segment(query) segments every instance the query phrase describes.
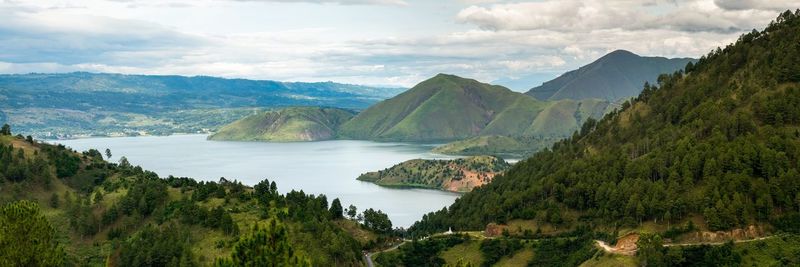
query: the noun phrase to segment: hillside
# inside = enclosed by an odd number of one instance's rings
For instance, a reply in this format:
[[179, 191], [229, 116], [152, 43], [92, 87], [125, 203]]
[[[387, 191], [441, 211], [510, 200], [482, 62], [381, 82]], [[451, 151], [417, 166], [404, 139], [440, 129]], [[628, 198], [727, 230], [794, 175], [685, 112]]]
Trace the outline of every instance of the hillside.
[[494, 135], [488, 135], [486, 136], [480, 136], [452, 142], [435, 147], [431, 152], [449, 155], [496, 155], [517, 158], [526, 157], [534, 152], [547, 147], [559, 139], [549, 139], [529, 137], [513, 137]]
[[270, 111], [249, 116], [224, 126], [214, 134], [209, 136], [208, 140], [229, 141], [275, 141], [279, 142], [302, 141], [313, 141], [326, 140], [334, 138], [340, 125], [353, 117], [354, 113], [347, 110], [332, 108], [308, 107], [293, 107]]
[[537, 101], [531, 98], [520, 98], [521, 95], [501, 86], [495, 86], [451, 75], [441, 74], [422, 82], [411, 89], [397, 96], [374, 105], [359, 114], [352, 120], [343, 125], [340, 133], [343, 137], [361, 139], [414, 141], [455, 140], [478, 135], [496, 118], [500, 116], [513, 105], [522, 109], [538, 105]]
[[636, 96], [641, 92], [642, 85], [646, 82], [656, 84], [659, 74], [672, 73], [683, 68], [694, 59], [682, 58], [671, 59], [660, 57], [643, 57], [624, 50], [616, 50], [587, 65], [583, 66], [576, 70], [570, 71], [552, 80], [533, 88], [526, 93], [541, 100], [551, 100], [572, 99], [577, 100], [593, 98], [602, 99], [614, 102]]
[[358, 177], [357, 180], [372, 182], [382, 186], [399, 187], [415, 187], [437, 189], [456, 192], [469, 192], [474, 188], [491, 182], [494, 176], [503, 172], [511, 166], [501, 159], [488, 156], [479, 156], [460, 159], [448, 160], [430, 160], [416, 159], [403, 162], [386, 169], [374, 172], [365, 173]]
[[202, 76], [191, 77], [179, 76], [132, 75], [77, 72], [79, 73], [48, 74], [0, 75], [0, 123], [14, 124], [17, 131], [41, 137], [48, 137], [80, 135], [133, 135], [143, 131], [152, 134], [186, 133], [211, 130], [267, 108], [294, 106], [321, 106], [354, 109], [363, 109], [379, 101], [396, 95], [405, 90], [398, 88], [383, 88], [325, 82], [314, 83], [282, 82], [263, 80], [230, 79]]
[[393, 98], [381, 102], [360, 113], [341, 127], [340, 136], [346, 138], [388, 141], [451, 141], [480, 136], [496, 135], [501, 136], [550, 137], [564, 137], [578, 129], [578, 125], [590, 117], [599, 118], [608, 108], [609, 103], [601, 100], [587, 100], [567, 102], [542, 102], [526, 95], [514, 92], [504, 87], [482, 83], [474, 80], [451, 75], [441, 74], [422, 82], [411, 89]]
[[[800, 212], [800, 108], [800, 48], [800, 10], [794, 13], [787, 11], [764, 30], [745, 34], [735, 43], [714, 51], [682, 70], [665, 76], [652, 86], [645, 86], [641, 94], [601, 120], [587, 122], [576, 135], [515, 165], [491, 183], [466, 194], [445, 210], [430, 214], [410, 228], [410, 232], [420, 234], [455, 229], [478, 230], [493, 222], [502, 224], [519, 220], [563, 230], [572, 229], [617, 230], [646, 228], [651, 233], [681, 237], [684, 231], [737, 231], [755, 225], [769, 231], [799, 231]], [[674, 226], [690, 220], [697, 226], [680, 230]]]
[[355, 213], [347, 219], [340, 201], [335, 198], [330, 204], [324, 195], [318, 196], [292, 191], [284, 195], [279, 194], [275, 183], [264, 180], [252, 187], [222, 178], [219, 182], [199, 182], [191, 178], [159, 177], [154, 173], [129, 164], [122, 156], [118, 164], [107, 162], [99, 151], [93, 150], [78, 153], [60, 145], [52, 145], [13, 135], [4, 127], [0, 134], [0, 224], [0, 266], [210, 266], [219, 260], [252, 260], [255, 252], [269, 262], [291, 262], [287, 266], [300, 266], [304, 262], [314, 266], [361, 266], [363, 258], [361, 251], [379, 246], [391, 236], [391, 224], [386, 214], [368, 208], [357, 216], [365, 218], [362, 222], [355, 221]]

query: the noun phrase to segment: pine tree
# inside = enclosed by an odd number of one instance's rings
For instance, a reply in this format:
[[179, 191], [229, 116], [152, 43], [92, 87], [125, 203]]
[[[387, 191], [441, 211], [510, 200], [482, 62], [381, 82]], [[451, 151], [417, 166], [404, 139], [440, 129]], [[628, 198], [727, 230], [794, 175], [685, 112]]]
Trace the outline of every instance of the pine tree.
[[284, 225], [273, 217], [264, 229], [258, 225], [254, 226], [252, 234], [241, 239], [235, 245], [230, 259], [217, 259], [215, 266], [223, 267], [234, 266], [263, 266], [267, 267], [288, 266], [311, 266], [309, 259], [296, 253], [289, 241], [288, 235], [288, 231]]
[[60, 266], [64, 264], [65, 255], [62, 247], [57, 243], [55, 230], [41, 213], [37, 204], [29, 201], [20, 201], [7, 204], [0, 209], [0, 245], [0, 266]]

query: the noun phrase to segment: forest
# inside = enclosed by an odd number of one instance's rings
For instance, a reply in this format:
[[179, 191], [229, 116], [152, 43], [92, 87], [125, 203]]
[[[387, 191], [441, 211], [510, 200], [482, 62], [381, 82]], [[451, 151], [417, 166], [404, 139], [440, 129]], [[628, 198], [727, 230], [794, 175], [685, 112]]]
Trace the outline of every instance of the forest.
[[120, 157], [117, 164], [106, 161], [113, 156], [109, 149], [105, 153], [95, 150], [78, 153], [63, 146], [43, 143], [28, 137], [12, 135], [10, 126], [5, 125], [0, 132], [0, 220], [4, 226], [0, 231], [0, 266], [61, 266], [84, 265], [129, 266], [187, 266], [206, 265], [229, 266], [264, 266], [264, 262], [279, 266], [291, 265], [336, 266], [362, 265], [362, 250], [378, 247], [394, 238], [397, 234], [386, 214], [378, 210], [368, 209], [361, 213], [352, 205], [345, 210], [338, 198], [329, 202], [325, 195], [311, 195], [296, 191], [280, 194], [275, 183], [264, 180], [252, 187], [223, 178], [216, 182], [198, 181], [190, 178], [169, 176], [164, 178], [129, 163], [125, 157]]
[[645, 84], [642, 94], [598, 121], [590, 120], [570, 138], [512, 167], [506, 174], [462, 197], [447, 209], [427, 215], [409, 230], [420, 234], [441, 231], [450, 227], [457, 229], [481, 229], [489, 222], [503, 223], [515, 219], [526, 219], [564, 226], [588, 223], [599, 225], [638, 225], [645, 221], [668, 223], [677, 222], [694, 215], [701, 215], [708, 230], [726, 230], [753, 224], [776, 222], [800, 212], [800, 108], [800, 22], [800, 12], [786, 11], [762, 31], [755, 31], [741, 36], [737, 42], [703, 56], [696, 64], [687, 64], [685, 70], [659, 77], [657, 85]]

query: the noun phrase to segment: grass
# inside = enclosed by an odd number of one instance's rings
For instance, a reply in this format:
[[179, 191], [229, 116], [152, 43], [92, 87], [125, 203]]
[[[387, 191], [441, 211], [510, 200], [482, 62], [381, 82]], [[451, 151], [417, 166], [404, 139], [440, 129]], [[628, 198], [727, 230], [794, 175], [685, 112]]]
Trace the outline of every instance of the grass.
[[340, 219], [333, 222], [336, 224], [336, 225], [356, 239], [362, 246], [368, 243], [377, 239], [377, 235], [370, 231], [364, 230], [358, 223], [351, 220], [344, 219]]
[[800, 236], [796, 235], [783, 235], [783, 236], [756, 241], [740, 243], [736, 244], [734, 250], [742, 256], [742, 262], [741, 266], [796, 266], [800, 265]]
[[480, 266], [483, 260], [480, 250], [480, 241], [474, 240], [470, 240], [458, 245], [457, 245], [445, 250], [440, 253], [440, 257], [445, 260], [447, 264], [454, 265], [461, 259], [464, 263], [470, 263], [474, 266]]
[[638, 266], [635, 257], [622, 255], [605, 253], [599, 250], [592, 258], [582, 263], [579, 267], [629, 267], [627, 266], [633, 267]]
[[534, 252], [532, 248], [527, 247], [522, 249], [510, 257], [504, 257], [493, 266], [506, 267], [525, 266], [532, 260], [534, 256]]

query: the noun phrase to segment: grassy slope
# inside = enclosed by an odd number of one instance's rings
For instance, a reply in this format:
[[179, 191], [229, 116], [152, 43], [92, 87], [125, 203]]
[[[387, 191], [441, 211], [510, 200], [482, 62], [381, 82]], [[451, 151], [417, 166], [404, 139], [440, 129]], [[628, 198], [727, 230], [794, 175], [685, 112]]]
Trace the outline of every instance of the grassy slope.
[[353, 115], [350, 111], [332, 108], [306, 107], [293, 107], [249, 116], [225, 126], [209, 138], [210, 140], [247, 141], [313, 141], [330, 139], [336, 136], [336, 131], [341, 124], [350, 119]]
[[[534, 99], [500, 86], [495, 86], [455, 76], [440, 74], [419, 84], [408, 91], [396, 97], [377, 104], [364, 111], [342, 126], [340, 133], [343, 137], [361, 139], [416, 141], [454, 140], [479, 135], [485, 130], [489, 132], [507, 133], [509, 125], [527, 121], [536, 114], [537, 107], [541, 105]], [[495, 118], [501, 121], [494, 122]]]
[[641, 86], [646, 80], [654, 84], [659, 74], [666, 73], [671, 73], [682, 68], [692, 60], [683, 58], [677, 59], [670, 59], [659, 57], [641, 57], [627, 51], [618, 50], [602, 57], [594, 62], [575, 70], [566, 73], [553, 80], [547, 82], [542, 85], [532, 89], [526, 93], [539, 99], [546, 100], [577, 99], [598, 98], [616, 101], [620, 99], [638, 95], [641, 90]]
[[[50, 185], [46, 186], [37, 180], [28, 180], [16, 183], [10, 182], [0, 177], [0, 204], [16, 200], [25, 199], [37, 202], [45, 216], [57, 231], [59, 242], [63, 244], [70, 260], [88, 266], [104, 266], [109, 255], [115, 252], [114, 241], [107, 238], [109, 230], [113, 228], [124, 229], [124, 235], [131, 235], [149, 224], [158, 224], [151, 216], [145, 217], [123, 216], [112, 224], [102, 226], [99, 232], [91, 236], [80, 235], [70, 227], [70, 218], [66, 211], [65, 196], [70, 194], [73, 199], [83, 193], [67, 185], [64, 179], [53, 178]], [[227, 235], [219, 229], [203, 227], [199, 225], [183, 225], [190, 233], [189, 238], [190, 248], [201, 265], [210, 265], [216, 258], [229, 256], [238, 237]], [[256, 223], [263, 223], [261, 207], [253, 200], [241, 201], [237, 198], [222, 199], [212, 195], [206, 200], [198, 203], [199, 206], [210, 209], [219, 206], [230, 212], [240, 231], [240, 235], [247, 235]], [[315, 236], [299, 222], [287, 219], [283, 221], [290, 230], [290, 239], [295, 248], [315, 261], [328, 259], [328, 243], [318, 242], [319, 237]], [[118, 203], [129, 191], [124, 185], [107, 192], [103, 186], [94, 186], [89, 199], [97, 192], [102, 192], [103, 198], [100, 202], [91, 201], [93, 214], [99, 218], [108, 209]], [[344, 219], [329, 222], [343, 232], [363, 246], [377, 238], [376, 234], [361, 227], [355, 222]], [[33, 156], [44, 144], [31, 144], [11, 136], [0, 136], [0, 145], [12, 144], [16, 149], [23, 148], [27, 158]], [[115, 172], [112, 176], [106, 178], [105, 183], [128, 185], [135, 183], [137, 177]], [[193, 190], [183, 191], [179, 188], [168, 187], [168, 202], [192, 198]], [[60, 205], [54, 208], [49, 205], [52, 194], [59, 195]], [[84, 172], [87, 164], [85, 157], [78, 175]], [[348, 264], [361, 264], [358, 258]], [[252, 188], [246, 188], [246, 192], [252, 192]]]

